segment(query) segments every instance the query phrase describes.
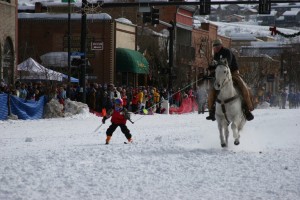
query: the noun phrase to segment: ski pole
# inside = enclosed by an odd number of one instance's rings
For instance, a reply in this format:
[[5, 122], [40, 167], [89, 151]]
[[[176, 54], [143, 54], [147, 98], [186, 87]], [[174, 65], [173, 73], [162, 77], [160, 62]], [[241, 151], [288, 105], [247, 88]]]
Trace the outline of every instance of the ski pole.
[[100, 129], [103, 124], [102, 122], [94, 131], [95, 132], [96, 132]]
[[133, 125], [134, 123], [131, 119], [128, 119]]

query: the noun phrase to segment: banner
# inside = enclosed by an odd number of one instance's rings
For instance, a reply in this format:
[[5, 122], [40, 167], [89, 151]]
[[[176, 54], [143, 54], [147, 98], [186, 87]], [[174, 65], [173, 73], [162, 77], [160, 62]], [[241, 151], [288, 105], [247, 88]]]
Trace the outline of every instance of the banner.
[[10, 95], [10, 102], [11, 110], [12, 114], [17, 115], [19, 119], [27, 120], [28, 119], [41, 119], [43, 116], [44, 106], [45, 102], [45, 98], [43, 95], [38, 101], [30, 100], [26, 100]]
[[0, 120], [6, 120], [8, 115], [8, 111], [7, 100], [8, 95], [6, 94], [0, 94]]
[[195, 100], [191, 98], [188, 97], [183, 99], [180, 107], [179, 108], [175, 107], [176, 108], [172, 107], [169, 110], [170, 114], [181, 114], [188, 113], [196, 111], [198, 111], [198, 106]]

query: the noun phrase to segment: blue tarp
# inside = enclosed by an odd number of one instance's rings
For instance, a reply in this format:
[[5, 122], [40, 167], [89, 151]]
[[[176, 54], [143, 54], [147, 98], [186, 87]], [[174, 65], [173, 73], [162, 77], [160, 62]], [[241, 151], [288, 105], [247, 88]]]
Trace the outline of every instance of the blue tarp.
[[[79, 79], [72, 77], [70, 77], [70, 81], [73, 83], [79, 83]], [[63, 74], [63, 79], [68, 79], [68, 75]]]
[[7, 100], [7, 96], [9, 95], [5, 94], [0, 94], [0, 120], [6, 120], [8, 115], [8, 111]]
[[11, 109], [12, 114], [17, 115], [19, 119], [25, 119], [23, 120], [30, 119], [40, 119], [43, 117], [44, 105], [45, 101], [45, 97], [44, 96], [40, 97], [39, 101], [27, 100], [22, 99], [11, 95], [10, 97], [10, 101]]

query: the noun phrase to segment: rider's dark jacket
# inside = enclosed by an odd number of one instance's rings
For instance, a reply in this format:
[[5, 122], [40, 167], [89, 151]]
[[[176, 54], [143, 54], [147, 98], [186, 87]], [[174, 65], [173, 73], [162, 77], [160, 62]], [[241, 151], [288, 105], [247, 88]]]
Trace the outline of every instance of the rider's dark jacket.
[[231, 70], [231, 74], [232, 73], [239, 69], [238, 68], [237, 62], [235, 56], [231, 51], [230, 49], [223, 47], [222, 47], [219, 52], [215, 53], [214, 56], [214, 60], [216, 60], [218, 62], [222, 59], [226, 58], [228, 63], [228, 67], [229, 66]]

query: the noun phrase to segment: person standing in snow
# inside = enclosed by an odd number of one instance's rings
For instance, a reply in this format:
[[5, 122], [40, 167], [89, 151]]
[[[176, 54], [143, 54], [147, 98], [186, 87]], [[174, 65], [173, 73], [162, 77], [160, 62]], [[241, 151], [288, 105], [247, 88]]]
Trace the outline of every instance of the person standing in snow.
[[103, 125], [107, 119], [111, 117], [111, 123], [112, 123], [109, 127], [106, 132], [106, 143], [104, 144], [109, 144], [110, 141], [114, 131], [115, 131], [117, 127], [120, 127], [122, 131], [130, 144], [132, 141], [132, 134], [131, 136], [130, 131], [127, 127], [126, 124], [127, 120], [131, 121], [130, 119], [130, 115], [125, 107], [124, 109], [123, 106], [123, 100], [120, 98], [116, 98], [114, 104], [114, 109], [112, 109], [108, 111], [106, 116], [103, 117], [102, 121]]
[[285, 109], [286, 102], [287, 98], [287, 94], [284, 88], [281, 93], [281, 100], [282, 104], [281, 105], [281, 109]]
[[206, 104], [208, 95], [206, 90], [205, 85], [203, 81], [200, 82], [200, 87], [199, 85], [196, 93], [196, 97], [198, 105], [198, 114], [202, 113], [203, 115], [204, 113]]
[[27, 91], [25, 83], [21, 83], [21, 85], [19, 91], [19, 98], [21, 98], [25, 100], [27, 96]]

